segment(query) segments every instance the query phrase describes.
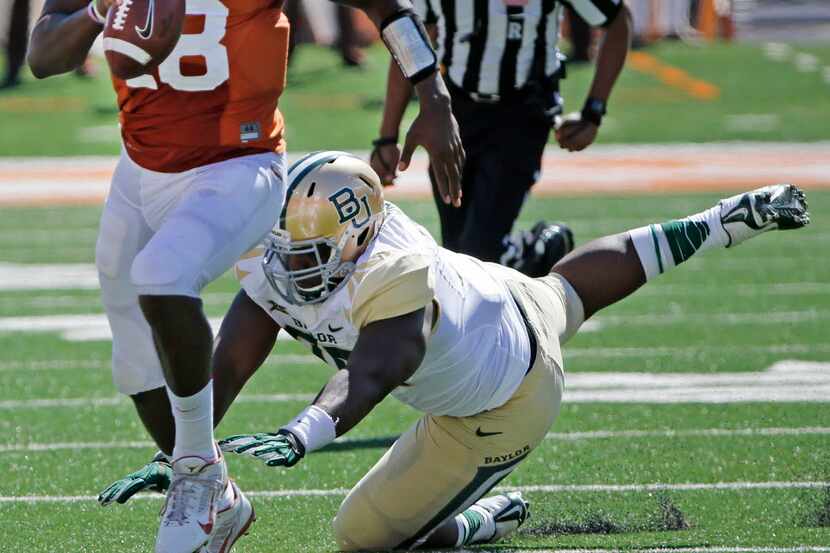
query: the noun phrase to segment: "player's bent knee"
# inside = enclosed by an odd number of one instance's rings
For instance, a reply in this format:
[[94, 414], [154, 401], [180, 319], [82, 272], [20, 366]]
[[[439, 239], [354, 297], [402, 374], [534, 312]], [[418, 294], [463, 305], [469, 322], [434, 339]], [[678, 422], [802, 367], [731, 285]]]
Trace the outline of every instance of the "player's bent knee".
[[134, 260], [131, 268], [130, 275], [131, 280], [140, 295], [176, 295], [198, 297], [198, 289], [197, 285], [198, 275], [188, 276], [189, 271], [186, 268], [186, 260], [184, 260], [171, 249], [165, 248], [144, 249]]

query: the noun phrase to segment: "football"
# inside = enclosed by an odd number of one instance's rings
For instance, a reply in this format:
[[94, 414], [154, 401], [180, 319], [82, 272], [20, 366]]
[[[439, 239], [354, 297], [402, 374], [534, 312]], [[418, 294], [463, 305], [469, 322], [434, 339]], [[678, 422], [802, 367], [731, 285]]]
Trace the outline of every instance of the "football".
[[121, 79], [130, 79], [147, 73], [164, 61], [174, 48], [181, 34], [185, 11], [185, 0], [120, 0], [109, 9], [104, 30], [103, 44], [107, 61], [113, 75]]

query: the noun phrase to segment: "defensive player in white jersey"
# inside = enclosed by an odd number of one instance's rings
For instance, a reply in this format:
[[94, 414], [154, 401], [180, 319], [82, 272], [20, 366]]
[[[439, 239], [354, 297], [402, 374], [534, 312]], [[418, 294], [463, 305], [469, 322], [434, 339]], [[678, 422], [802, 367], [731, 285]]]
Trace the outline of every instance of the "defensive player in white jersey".
[[384, 203], [379, 178], [364, 161], [342, 152], [321, 152], [298, 161], [289, 171], [289, 189], [280, 220], [264, 248], [250, 253], [235, 266], [242, 287], [221, 327], [214, 357], [215, 400], [219, 418], [270, 352], [281, 328], [303, 342], [337, 371], [311, 405], [276, 432], [234, 436], [219, 443], [223, 450], [253, 456], [272, 466], [291, 466], [352, 428], [389, 394], [425, 413], [348, 493], [334, 520], [334, 534], [341, 550], [364, 550], [456, 547], [494, 541], [520, 526], [528, 517], [528, 503], [517, 493], [482, 497], [531, 453], [544, 437], [558, 415], [563, 386], [562, 343], [567, 341], [587, 318], [700, 251], [718, 247], [730, 247], [767, 230], [797, 228], [809, 223], [803, 192], [790, 185], [771, 186], [729, 198], [696, 215], [599, 239], [575, 250], [557, 264], [550, 275], [534, 280], [513, 270], [441, 249], [427, 232], [392, 204]]

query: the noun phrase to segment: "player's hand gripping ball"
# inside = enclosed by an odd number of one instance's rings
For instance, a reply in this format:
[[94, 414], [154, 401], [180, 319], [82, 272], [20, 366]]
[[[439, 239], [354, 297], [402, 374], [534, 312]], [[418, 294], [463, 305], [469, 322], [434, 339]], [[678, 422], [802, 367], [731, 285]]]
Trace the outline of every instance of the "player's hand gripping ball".
[[185, 0], [116, 0], [108, 10], [104, 32], [103, 44], [107, 61], [114, 76], [126, 80], [148, 73], [165, 60], [175, 46], [181, 34], [185, 11]]

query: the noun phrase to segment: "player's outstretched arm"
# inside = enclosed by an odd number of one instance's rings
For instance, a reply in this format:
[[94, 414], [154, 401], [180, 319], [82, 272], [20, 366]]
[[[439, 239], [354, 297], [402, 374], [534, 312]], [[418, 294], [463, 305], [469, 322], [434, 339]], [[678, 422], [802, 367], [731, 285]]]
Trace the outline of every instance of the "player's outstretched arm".
[[248, 455], [262, 460], [269, 466], [294, 466], [306, 453], [323, 447], [353, 427], [361, 420], [396, 387], [403, 385], [419, 366], [424, 356], [431, 318], [424, 308], [411, 313], [371, 323], [362, 328], [356, 345], [345, 368], [335, 373], [313, 403], [301, 413], [289, 424], [284, 426], [276, 433], [266, 433], [232, 436], [218, 443], [223, 451]]
[[256, 304], [243, 289], [236, 296], [224, 318], [214, 343], [214, 352], [212, 358], [212, 368], [214, 407], [214, 427], [217, 426], [245, 384], [264, 362], [273, 349], [280, 327], [263, 308]]
[[95, 38], [103, 29], [103, 21], [96, 21], [96, 17], [104, 17], [114, 0], [96, 0], [91, 11], [89, 0], [46, 0], [41, 14], [32, 32], [28, 55], [28, 62], [32, 72], [38, 79], [67, 72], [75, 69], [83, 63]]
[[406, 171], [416, 146], [423, 146], [428, 152], [438, 190], [445, 202], [459, 206], [461, 202], [461, 178], [465, 157], [457, 123], [452, 113], [450, 95], [438, 70], [438, 60], [420, 17], [412, 11], [412, 4], [407, 0], [339, 0], [337, 2], [364, 10], [375, 23], [380, 31], [381, 37], [404, 76], [415, 88], [419, 101], [420, 111], [407, 133], [398, 169]]

